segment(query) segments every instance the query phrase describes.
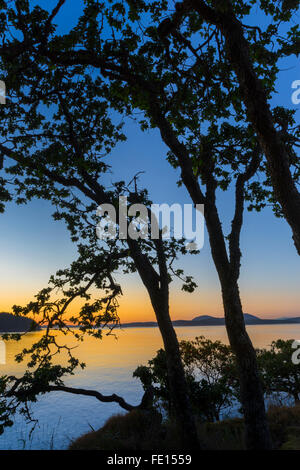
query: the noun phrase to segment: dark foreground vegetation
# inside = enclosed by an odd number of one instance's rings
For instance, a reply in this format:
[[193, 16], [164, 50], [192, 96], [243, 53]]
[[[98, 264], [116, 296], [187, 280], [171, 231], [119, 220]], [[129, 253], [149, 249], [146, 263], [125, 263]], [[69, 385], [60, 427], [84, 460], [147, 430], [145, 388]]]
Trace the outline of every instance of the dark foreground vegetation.
[[[170, 450], [182, 449], [178, 430], [172, 421], [162, 423], [156, 414], [148, 414], [139, 410], [135, 410], [124, 415], [116, 415], [107, 420], [103, 427], [96, 431], [85, 434], [71, 444], [69, 450]], [[288, 407], [272, 406], [267, 413], [274, 449], [280, 450], [300, 450], [300, 406]], [[236, 418], [213, 423], [197, 423], [198, 432], [202, 442], [204, 442], [207, 450], [244, 450], [244, 419]]]
[[[199, 439], [206, 449], [246, 449], [244, 419], [236, 417], [229, 419], [232, 412], [243, 411], [240, 399], [236, 361], [230, 347], [218, 341], [212, 341], [201, 336], [192, 341], [181, 341], [180, 346], [182, 361], [184, 365], [186, 380], [189, 386], [190, 397]], [[145, 390], [152, 390], [152, 406], [147, 409], [135, 409], [124, 415], [120, 414], [112, 417], [97, 431], [91, 432], [81, 437], [71, 444], [70, 449], [135, 450], [157, 450], [182, 449], [181, 434], [176, 420], [169, 386], [165, 351], [161, 349], [153, 359], [149, 361], [147, 366], [139, 366], [133, 375], [140, 379]], [[272, 343], [269, 349], [257, 350], [259, 369], [265, 396], [269, 404], [267, 417], [274, 449], [300, 449], [300, 407], [299, 403], [300, 383], [300, 367], [292, 362], [293, 351], [293, 340], [277, 340]]]

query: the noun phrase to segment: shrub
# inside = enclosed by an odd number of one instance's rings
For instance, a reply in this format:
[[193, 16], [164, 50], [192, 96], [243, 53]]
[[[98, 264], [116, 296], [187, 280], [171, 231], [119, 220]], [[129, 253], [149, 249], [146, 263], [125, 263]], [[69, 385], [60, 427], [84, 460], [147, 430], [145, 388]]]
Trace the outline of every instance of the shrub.
[[140, 410], [134, 410], [128, 413], [115, 415], [108, 419], [102, 428], [97, 431], [90, 432], [80, 437], [70, 445], [70, 450], [82, 450], [86, 449], [101, 450], [142, 450], [154, 448], [158, 445], [159, 441], [164, 435], [164, 430], [161, 424], [161, 417], [159, 413], [147, 412]]
[[[183, 341], [180, 343], [181, 355], [185, 370], [186, 379], [189, 387], [191, 403], [197, 419], [204, 421], [219, 421], [221, 412], [230, 407], [236, 396], [237, 380], [234, 357], [229, 347], [219, 341], [214, 342], [201, 336], [192, 341]], [[148, 366], [140, 366], [134, 371], [134, 376], [140, 379], [145, 390], [152, 386], [155, 392], [156, 404], [160, 403], [170, 418], [172, 415], [172, 403], [170, 397], [165, 350], [160, 349], [155, 357], [148, 362]]]

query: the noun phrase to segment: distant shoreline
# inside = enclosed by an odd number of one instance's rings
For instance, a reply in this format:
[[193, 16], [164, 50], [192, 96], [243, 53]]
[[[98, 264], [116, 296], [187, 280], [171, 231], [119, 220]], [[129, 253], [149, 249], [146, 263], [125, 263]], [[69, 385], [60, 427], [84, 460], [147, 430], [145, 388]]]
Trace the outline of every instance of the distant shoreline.
[[[214, 321], [210, 321], [180, 320], [176, 320], [172, 322], [173, 326], [181, 326], [179, 327], [188, 326], [225, 326], [225, 321], [223, 317], [217, 320], [219, 321], [212, 320]], [[275, 320], [271, 319], [269, 320], [263, 319], [259, 319], [256, 321], [245, 321], [246, 326], [253, 325], [269, 325], [276, 324], [278, 325], [283, 324], [300, 324], [300, 318], [296, 316], [295, 320], [291, 319], [283, 320]], [[130, 323], [124, 323], [119, 325], [118, 328], [142, 327], [158, 327], [157, 322], [132, 322]]]
[[[197, 317], [191, 320], [176, 320], [172, 321], [173, 327], [208, 326], [225, 326], [225, 319], [217, 317], [209, 316], [204, 316], [202, 317]], [[289, 318], [273, 319], [262, 319], [253, 315], [245, 314], [244, 313], [245, 323], [247, 326], [256, 325], [269, 325], [300, 324], [300, 317]], [[122, 323], [114, 327], [120, 329], [129, 328], [154, 328], [158, 327], [157, 322], [152, 321], [148, 322], [136, 322]]]
[[[35, 331], [42, 330], [46, 327], [41, 327], [36, 324], [36, 329], [32, 328], [32, 321], [21, 317], [17, 318], [10, 314], [1, 313], [0, 316], [0, 334], [11, 333], [18, 333], [28, 331]], [[174, 327], [219, 326], [225, 326], [225, 320], [226, 319], [207, 315], [199, 316], [191, 320], [174, 320], [172, 323]], [[247, 326], [256, 325], [271, 325], [300, 324], [300, 317], [296, 317], [273, 319], [265, 319], [249, 314], [244, 314], [245, 323]], [[130, 328], [157, 328], [158, 324], [154, 321], [148, 322], [134, 322], [122, 323], [115, 326], [115, 328], [121, 329]], [[78, 326], [69, 324], [69, 328], [78, 328]], [[18, 324], [18, 328], [16, 328], [16, 321], [22, 324]], [[1, 324], [1, 319], [7, 320]]]

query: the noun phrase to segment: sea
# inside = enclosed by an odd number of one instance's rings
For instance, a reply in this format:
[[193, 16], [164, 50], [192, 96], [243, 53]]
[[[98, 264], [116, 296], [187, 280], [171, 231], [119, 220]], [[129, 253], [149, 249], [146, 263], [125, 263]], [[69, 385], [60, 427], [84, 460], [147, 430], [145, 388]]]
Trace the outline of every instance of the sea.
[[[88, 337], [77, 346], [72, 335], [63, 338], [60, 331], [55, 331], [59, 343], [77, 347], [73, 350], [73, 354], [86, 364], [85, 369], [77, 371], [73, 376], [66, 378], [65, 384], [74, 387], [97, 390], [106, 395], [115, 393], [121, 396], [129, 403], [135, 405], [140, 402], [143, 392], [140, 382], [132, 376], [137, 366], [146, 364], [162, 346], [162, 340], [157, 327], [115, 329], [113, 335], [104, 335], [102, 339]], [[13, 426], [6, 429], [0, 437], [0, 450], [14, 450], [29, 449], [34, 450], [67, 449], [71, 442], [86, 432], [99, 429], [111, 415], [126, 413], [116, 403], [101, 403], [96, 398], [71, 394], [64, 392], [51, 392], [39, 397], [38, 401], [31, 405], [32, 416], [38, 421], [35, 427], [21, 415], [16, 416]], [[274, 339], [300, 339], [300, 324], [248, 325], [247, 330], [256, 348], [268, 348]], [[16, 354], [38, 340], [44, 331], [28, 333], [19, 342], [5, 341], [5, 354], [0, 362], [0, 375], [11, 375], [20, 376], [26, 367], [26, 363], [15, 363]], [[176, 328], [178, 338], [189, 340], [201, 335], [213, 340], [220, 340], [228, 344], [227, 334], [224, 326], [187, 326]], [[63, 364], [66, 359], [63, 354], [55, 358], [58, 363]]]

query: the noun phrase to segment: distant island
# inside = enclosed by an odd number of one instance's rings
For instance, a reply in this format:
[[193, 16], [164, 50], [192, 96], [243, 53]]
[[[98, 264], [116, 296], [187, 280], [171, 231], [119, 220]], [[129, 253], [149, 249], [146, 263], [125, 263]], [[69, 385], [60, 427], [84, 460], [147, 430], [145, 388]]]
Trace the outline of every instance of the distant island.
[[[0, 313], [0, 333], [24, 332], [29, 331], [37, 331], [42, 329], [39, 325], [32, 320], [25, 317], [20, 317], [7, 313]], [[225, 319], [221, 317], [216, 317], [208, 315], [200, 315], [202, 316], [197, 316], [191, 320], [176, 320], [172, 322], [175, 327], [192, 326], [225, 326]], [[290, 324], [300, 324], [300, 317], [290, 317], [274, 319], [264, 319], [257, 316], [245, 313], [244, 316], [246, 325]], [[157, 327], [157, 322], [153, 322], [138, 322], [122, 323], [116, 327], [120, 328]], [[77, 328], [79, 327], [70, 324], [69, 327], [73, 328]]]
[[23, 332], [40, 330], [39, 325], [31, 319], [25, 317], [12, 315], [14, 314], [2, 312], [0, 315], [0, 333], [18, 333]]
[[[223, 318], [205, 315], [195, 317], [191, 320], [176, 320], [172, 322], [174, 326], [210, 326], [225, 325], [225, 319]], [[263, 319], [253, 315], [245, 313], [244, 316], [246, 325], [257, 325], [280, 324], [300, 324], [300, 317], [292, 317], [273, 319]], [[132, 322], [130, 323], [124, 323], [120, 325], [121, 328], [134, 327], [157, 327], [157, 322]]]

